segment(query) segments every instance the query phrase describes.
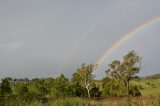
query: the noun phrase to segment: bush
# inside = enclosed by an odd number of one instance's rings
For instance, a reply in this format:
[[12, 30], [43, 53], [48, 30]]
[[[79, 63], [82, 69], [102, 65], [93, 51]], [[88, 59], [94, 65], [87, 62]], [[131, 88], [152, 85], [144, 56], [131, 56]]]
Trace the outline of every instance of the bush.
[[134, 96], [141, 96], [141, 93], [138, 87], [136, 86], [131, 86], [130, 90], [129, 91], [129, 95]]

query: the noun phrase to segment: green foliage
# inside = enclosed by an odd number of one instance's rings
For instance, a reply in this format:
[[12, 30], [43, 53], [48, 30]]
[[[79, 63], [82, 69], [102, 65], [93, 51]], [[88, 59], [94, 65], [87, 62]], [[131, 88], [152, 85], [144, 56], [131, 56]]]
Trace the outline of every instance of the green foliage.
[[98, 87], [94, 87], [90, 92], [91, 97], [100, 97], [101, 96], [101, 92]]
[[54, 82], [55, 90], [54, 88], [55, 94], [55, 96], [60, 97], [62, 97], [69, 96], [71, 87], [68, 79], [62, 74], [61, 74], [59, 78], [58, 76], [55, 80], [55, 84]]
[[89, 99], [91, 97], [90, 92], [95, 86], [94, 79], [93, 71], [95, 68], [95, 66], [91, 64], [90, 65], [86, 65], [84, 62], [78, 70], [77, 68], [77, 72], [79, 79], [78, 78], [80, 86], [86, 89]]
[[22, 84], [20, 85], [19, 85], [18, 89], [18, 93], [19, 95], [26, 94], [29, 92], [27, 86], [23, 84]]
[[103, 79], [102, 82], [102, 90], [103, 88], [102, 92], [102, 96], [107, 96], [111, 97], [112, 96], [125, 96], [127, 94], [125, 86], [121, 83], [120, 82], [116, 82], [118, 81], [107, 77]]
[[0, 94], [1, 96], [5, 96], [11, 94], [12, 92], [9, 81], [6, 77], [5, 79], [2, 79], [2, 82], [0, 88]]
[[[108, 95], [116, 95], [114, 96], [121, 95], [122, 97], [127, 91], [127, 95], [130, 95], [131, 90], [137, 90], [135, 89], [137, 88], [133, 89], [134, 88], [130, 89], [130, 80], [137, 77], [138, 76], [134, 76], [140, 71], [141, 65], [141, 58], [133, 51], [128, 52], [123, 58], [123, 61], [122, 62], [117, 60], [113, 61], [112, 63], [108, 65], [109, 67], [109, 68], [106, 72], [107, 77], [108, 77], [111, 79], [107, 82], [110, 84], [106, 84], [106, 81], [104, 81], [103, 92], [103, 94], [107, 94], [108, 92]], [[114, 89], [119, 89], [117, 90]], [[107, 87], [108, 85], [108, 89]], [[126, 92], [125, 91], [126, 89]]]
[[139, 86], [134, 85], [136, 86], [131, 86], [129, 90], [129, 95], [134, 96], [141, 96], [140, 88], [137, 87]]
[[78, 73], [74, 73], [72, 76], [71, 81], [72, 95], [74, 97], [84, 97], [86, 92], [84, 88], [82, 86], [81, 88], [80, 81], [80, 77]]

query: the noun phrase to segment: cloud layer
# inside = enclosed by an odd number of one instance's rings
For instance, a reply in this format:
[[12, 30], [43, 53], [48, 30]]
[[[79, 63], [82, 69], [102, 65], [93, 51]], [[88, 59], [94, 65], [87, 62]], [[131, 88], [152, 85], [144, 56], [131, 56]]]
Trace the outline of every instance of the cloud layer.
[[[109, 0], [100, 1], [94, 0], [88, 1], [82, 0], [77, 2], [71, 0], [67, 2], [65, 0], [57, 2], [50, 0], [45, 1], [41, 0], [34, 0], [20, 1], [16, 0], [12, 1], [0, 1], [0, 15], [1, 13], [0, 22], [0, 77], [10, 76], [15, 77], [45, 77], [52, 76], [54, 77], [62, 73], [63, 73], [69, 77], [80, 66], [82, 62], [91, 63], [96, 63], [97, 59], [117, 40], [123, 35], [127, 32], [131, 30], [140, 24], [145, 20], [149, 19], [153, 17], [160, 16], [160, 1], [138, 0], [131, 1], [125, 0], [121, 0], [117, 1]], [[158, 22], [145, 30], [139, 32], [131, 39], [125, 42], [115, 50], [111, 54], [99, 67], [98, 69], [97, 78], [101, 78], [104, 74], [104, 70], [106, 70], [108, 63], [115, 59], [120, 58], [126, 53], [130, 50], [136, 50], [143, 58], [144, 63], [144, 67], [141, 75], [146, 75], [159, 72], [160, 51], [159, 47], [159, 43], [160, 35], [159, 37], [160, 22]]]

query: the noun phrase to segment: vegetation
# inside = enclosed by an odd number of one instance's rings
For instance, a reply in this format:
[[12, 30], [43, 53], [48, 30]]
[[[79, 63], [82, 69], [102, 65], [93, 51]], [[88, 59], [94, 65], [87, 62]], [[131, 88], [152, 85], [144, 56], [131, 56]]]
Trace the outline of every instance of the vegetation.
[[159, 91], [160, 87], [160, 78], [153, 78], [155, 79], [146, 78], [148, 79], [144, 78], [146, 79], [141, 79], [138, 81], [132, 81], [131, 83], [138, 86], [140, 89], [142, 96], [156, 96], [160, 95], [160, 89]]
[[91, 65], [91, 64], [87, 66], [83, 63], [80, 69], [77, 70], [77, 77], [79, 78], [79, 82], [80, 86], [86, 89], [87, 91], [88, 97], [90, 98], [91, 97], [90, 92], [95, 86], [93, 78], [94, 78], [94, 75], [92, 73], [94, 69], [94, 65]]
[[79, 67], [73, 75], [71, 79], [66, 78], [63, 74], [56, 78], [37, 78], [30, 80], [26, 78], [19, 79], [7, 78], [2, 79], [0, 85], [0, 106], [30, 106], [28, 105], [35, 106], [89, 106], [87, 105], [94, 106], [105, 106], [109, 105], [116, 106], [116, 105], [121, 106], [135, 105], [136, 106], [145, 106], [152, 105], [156, 106], [160, 105], [159, 95], [160, 95], [159, 88], [160, 90], [160, 78], [155, 77], [152, 79], [147, 77], [145, 78], [139, 78], [135, 75], [140, 72], [141, 66], [141, 58], [133, 51], [131, 51], [125, 55], [122, 61], [115, 60], [107, 66], [110, 66], [106, 72], [106, 77], [101, 80], [95, 80], [95, 75], [93, 75], [93, 71], [96, 69], [97, 65], [88, 64], [88, 65], [83, 63], [80, 68]]
[[[135, 86], [131, 88], [130, 87], [130, 81], [132, 78], [136, 78], [135, 74], [136, 75], [140, 71], [141, 67], [141, 58], [133, 51], [130, 52], [126, 55], [124, 57], [122, 62], [117, 60], [113, 61], [110, 65], [109, 63], [109, 68], [106, 72], [108, 78], [106, 78], [104, 79], [105, 83], [103, 84], [104, 90], [108, 86], [111, 88], [107, 90], [111, 92], [110, 93], [110, 94], [114, 94], [112, 92], [116, 93], [113, 95], [118, 96], [126, 95], [127, 93], [128, 97], [130, 95], [135, 96], [139, 96], [141, 95], [140, 92], [139, 92], [137, 87]], [[110, 86], [106, 83], [110, 82]], [[114, 90], [115, 91], [110, 91], [112, 90]], [[104, 85], [107, 84], [107, 86]], [[118, 91], [117, 89], [118, 87]], [[106, 80], [108, 81], [105, 81]]]

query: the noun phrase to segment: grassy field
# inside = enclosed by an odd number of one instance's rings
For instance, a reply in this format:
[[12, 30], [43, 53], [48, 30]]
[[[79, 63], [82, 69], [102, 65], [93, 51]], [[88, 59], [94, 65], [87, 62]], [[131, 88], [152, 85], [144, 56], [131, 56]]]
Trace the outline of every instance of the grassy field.
[[131, 82], [137, 85], [140, 85], [141, 86], [141, 90], [142, 96], [156, 96], [160, 95], [160, 78], [155, 78], [157, 79], [141, 79], [140, 81], [136, 82], [137, 81]]
[[[89, 100], [77, 98], [69, 98], [62, 100], [57, 100], [53, 102], [49, 102], [48, 106], [160, 106], [160, 99], [159, 101], [158, 97], [156, 98], [133, 98], [127, 99], [128, 98], [123, 98], [119, 99], [121, 98], [116, 99], [116, 98], [109, 99], [105, 99], [98, 101], [93, 99]], [[45, 105], [47, 106], [47, 104]]]
[[24, 102], [23, 101], [19, 102], [15, 100], [13, 103], [13, 101], [11, 102], [7, 102], [5, 106], [160, 106], [160, 98], [158, 97], [140, 97], [136, 98], [104, 98], [100, 100], [92, 99], [75, 98], [67, 98], [51, 100], [46, 103], [36, 102], [38, 101], [32, 102], [28, 104]]
[[160, 78], [158, 79], [151, 79], [147, 80], [146, 78], [146, 80], [142, 80], [141, 82], [142, 86], [144, 89], [142, 89], [142, 95], [146, 96], [147, 95], [160, 95]]

